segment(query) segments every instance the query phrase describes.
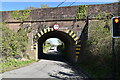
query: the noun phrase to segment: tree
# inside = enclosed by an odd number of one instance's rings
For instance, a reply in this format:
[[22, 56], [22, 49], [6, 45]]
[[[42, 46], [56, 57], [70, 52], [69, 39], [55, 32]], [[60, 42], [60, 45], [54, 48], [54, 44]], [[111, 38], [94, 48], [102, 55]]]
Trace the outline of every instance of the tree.
[[24, 10], [29, 10], [38, 9], [36, 7], [29, 7]]
[[[38, 9], [40, 8], [34, 7], [28, 7], [24, 10], [31, 10]], [[49, 8], [49, 5], [41, 4], [41, 8]]]
[[13, 31], [6, 27], [6, 24], [1, 23], [0, 26], [2, 26], [2, 43], [0, 47], [2, 48], [2, 52], [0, 53], [2, 56], [2, 57], [6, 59], [11, 58], [18, 58], [16, 59], [21, 58], [26, 56], [25, 52], [27, 48], [28, 44], [28, 38], [27, 33], [22, 27], [20, 31], [16, 33], [16, 32]]
[[63, 43], [59, 38], [58, 41], [59, 45], [62, 45]]
[[49, 5], [42, 4], [41, 7], [42, 8], [49, 8]]

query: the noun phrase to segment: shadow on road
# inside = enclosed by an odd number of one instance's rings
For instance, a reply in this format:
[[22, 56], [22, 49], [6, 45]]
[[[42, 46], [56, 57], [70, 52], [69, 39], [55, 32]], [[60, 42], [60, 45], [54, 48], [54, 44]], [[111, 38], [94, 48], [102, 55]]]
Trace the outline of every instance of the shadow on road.
[[50, 74], [48, 75], [58, 80], [87, 80], [87, 79], [79, 76], [74, 73], [68, 73], [60, 71], [59, 73], [55, 75], [56, 74]]
[[65, 58], [58, 52], [57, 51], [53, 51], [55, 52], [43, 53], [41, 59], [50, 60], [57, 61], [66, 62]]
[[61, 53], [55, 52], [48, 52], [50, 53], [46, 53], [42, 54], [42, 59], [56, 61], [65, 62], [63, 63], [59, 63], [59, 62], [54, 64], [59, 65], [59, 67], [65, 68], [63, 69], [67, 71], [58, 70], [57, 73], [55, 70], [54, 73], [48, 73], [50, 77], [51, 76], [53, 79], [58, 80], [88, 80], [90, 79], [86, 78], [87, 77], [82, 74], [83, 73], [79, 73], [71, 66], [73, 65], [69, 65], [71, 64], [64, 58], [65, 57], [60, 54]]

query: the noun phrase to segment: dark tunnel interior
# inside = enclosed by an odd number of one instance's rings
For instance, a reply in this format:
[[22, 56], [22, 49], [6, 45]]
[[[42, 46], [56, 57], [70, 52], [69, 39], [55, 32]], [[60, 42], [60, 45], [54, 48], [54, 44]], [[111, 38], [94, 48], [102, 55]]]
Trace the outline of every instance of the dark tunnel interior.
[[[42, 46], [45, 41], [50, 38], [57, 38], [61, 40], [64, 44], [64, 48], [65, 47], [62, 54], [64, 58], [71, 62], [74, 62], [75, 60], [75, 42], [73, 38], [66, 33], [61, 31], [52, 31], [47, 33], [46, 33], [38, 39], [38, 59], [42, 59], [45, 54], [43, 52], [43, 46]], [[58, 56], [53, 56], [56, 57]]]

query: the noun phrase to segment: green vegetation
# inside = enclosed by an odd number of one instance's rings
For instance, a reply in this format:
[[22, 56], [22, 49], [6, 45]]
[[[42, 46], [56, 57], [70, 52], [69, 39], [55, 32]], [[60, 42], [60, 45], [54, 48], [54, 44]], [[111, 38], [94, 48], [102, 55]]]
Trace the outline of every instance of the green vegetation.
[[[28, 37], [27, 35], [28, 31], [26, 31], [22, 28], [20, 28], [18, 32], [15, 32], [6, 27], [6, 24], [4, 23], [0, 23], [0, 26], [3, 26], [1, 27], [2, 31], [2, 42], [1, 46], [0, 46], [2, 50], [1, 51], [0, 55], [1, 55], [0, 59], [2, 63], [1, 62], [0, 67], [2, 67], [1, 73], [2, 72], [18, 68], [26, 65], [31, 63], [35, 61], [36, 60], [30, 60], [28, 53], [27, 55], [26, 52], [28, 45]], [[24, 61], [21, 60], [25, 59], [24, 60]]]
[[24, 10], [32, 10], [37, 9], [39, 8], [33, 7], [28, 7]]
[[23, 29], [24, 30], [28, 33], [30, 33], [32, 30], [32, 26], [30, 26], [27, 28], [23, 27], [23, 24], [25, 20], [29, 18], [31, 11], [32, 10], [26, 9], [26, 10], [22, 10], [22, 11], [19, 10], [13, 11], [12, 16], [13, 18], [20, 21], [22, 23], [19, 25], [21, 28], [19, 30]]
[[112, 13], [99, 10], [98, 9], [98, 14], [93, 17], [95, 17], [99, 20], [106, 18], [104, 19], [106, 20], [110, 20], [112, 18], [113, 14]]
[[[0, 23], [0, 24], [2, 31], [2, 45], [0, 46], [2, 50], [0, 54], [1, 55], [3, 56], [1, 57], [0, 58], [0, 59], [2, 63], [0, 65], [2, 68], [1, 72], [2, 72], [18, 68], [26, 65], [31, 63], [35, 61], [36, 60], [30, 60], [30, 58], [28, 54], [26, 54], [26, 52], [28, 45], [28, 35], [27, 37], [28, 33], [30, 33], [32, 31], [32, 27], [30, 25], [30, 27], [26, 29], [27, 28], [23, 27], [23, 23], [25, 19], [26, 20], [29, 16], [30, 14], [30, 10], [25, 10], [21, 11], [17, 10], [16, 12], [15, 10], [12, 14], [12, 17], [17, 20], [21, 21], [20, 28], [18, 31], [19, 32], [15, 32], [11, 30], [8, 28], [7, 27], [5, 23]], [[23, 60], [24, 58], [24, 62]]]
[[6, 61], [0, 64], [0, 67], [2, 67], [2, 70], [0, 72], [3, 72], [15, 69], [28, 65], [36, 61], [34, 60], [28, 60], [22, 61], [14, 59], [9, 59], [9, 61]]
[[[113, 65], [112, 58], [112, 32], [111, 34], [112, 24], [111, 19], [113, 15], [113, 14], [109, 12], [110, 13], [102, 11], [99, 10], [98, 13], [98, 15], [93, 16], [100, 21], [93, 21], [89, 23], [88, 28], [89, 26], [88, 35], [88, 40], [86, 41], [84, 41], [84, 47], [82, 51], [83, 51], [83, 54], [80, 55], [80, 61], [78, 65], [85, 71], [93, 78], [96, 80], [101, 80], [101, 78], [103, 79], [108, 78], [112, 78], [112, 69]], [[116, 50], [117, 62], [116, 60], [117, 65], [116, 64], [117, 71], [116, 76], [117, 74], [117, 80], [120, 79], [119, 75], [120, 73], [120, 68], [118, 66], [120, 66], [119, 61], [120, 61], [119, 57], [120, 59], [120, 44], [119, 46], [120, 42], [120, 39], [116, 39], [115, 50], [116, 48], [115, 52]], [[85, 9], [84, 7], [84, 11], [85, 13]]]
[[21, 11], [19, 10], [13, 11], [12, 16], [13, 18], [22, 22], [29, 17], [31, 10], [27, 10], [29, 9]]
[[25, 54], [27, 47], [28, 43], [28, 39], [27, 32], [25, 32], [25, 30], [21, 28], [19, 31], [20, 32], [15, 33], [17, 32], [14, 32], [8, 28], [7, 28], [5, 24], [0, 24], [2, 27], [2, 47], [1, 45], [2, 49], [2, 53], [1, 54], [3, 59], [9, 60], [7, 59], [12, 58], [14, 58], [19, 59], [23, 57], [29, 57], [27, 56], [29, 55]]
[[86, 17], [87, 15], [87, 11], [86, 13], [87, 6], [85, 5], [81, 5], [78, 7], [77, 16], [76, 14], [76, 19], [82, 19]]
[[40, 7], [41, 8], [37, 7], [39, 8], [35, 7], [28, 7], [24, 10], [32, 10], [36, 9], [45, 8], [49, 8], [49, 5], [45, 4], [41, 4]]
[[42, 3], [41, 8], [49, 8], [49, 5], [43, 4]]
[[44, 44], [46, 45], [43, 45], [43, 52], [46, 53], [48, 52], [46, 51], [50, 48], [51, 44], [48, 42], [46, 40]]
[[[112, 62], [112, 37], [111, 33], [112, 34], [110, 30], [106, 27], [104, 26], [106, 26], [106, 22], [103, 20], [99, 20], [101, 21], [96, 21], [89, 23], [88, 39], [84, 45], [85, 46], [83, 50], [84, 51], [83, 54], [79, 55], [81, 56], [80, 59], [79, 66], [85, 71], [93, 78], [96, 80], [101, 80], [101, 78], [103, 79], [107, 78], [111, 78], [112, 76], [112, 65], [113, 67]], [[120, 66], [119, 62], [120, 56], [120, 44], [119, 46], [120, 42], [120, 39], [116, 39], [116, 48], [117, 62], [117, 66]], [[107, 26], [111, 29], [112, 26], [110, 18], [107, 23]], [[117, 67], [117, 78], [119, 77], [120, 71], [120, 67]], [[117, 80], [119, 80], [118, 78]]]

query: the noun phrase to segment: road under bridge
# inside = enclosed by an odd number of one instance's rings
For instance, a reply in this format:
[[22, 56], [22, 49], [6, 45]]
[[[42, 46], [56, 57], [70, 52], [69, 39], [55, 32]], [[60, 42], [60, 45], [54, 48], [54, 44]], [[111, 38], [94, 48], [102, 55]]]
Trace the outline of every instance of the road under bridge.
[[88, 77], [83, 73], [79, 71], [74, 68], [69, 64], [68, 63], [61, 55], [56, 52], [51, 52], [53, 53], [48, 53], [49, 55], [45, 58], [44, 56], [44, 59], [40, 59], [39, 61], [25, 67], [24, 67], [10, 71], [2, 73], [3, 74], [0, 74], [0, 76], [2, 76], [3, 79], [1, 80], [22, 80], [20, 79], [25, 80], [23, 79], [27, 80], [25, 79], [34, 80], [32, 79], [37, 80], [88, 80]]

